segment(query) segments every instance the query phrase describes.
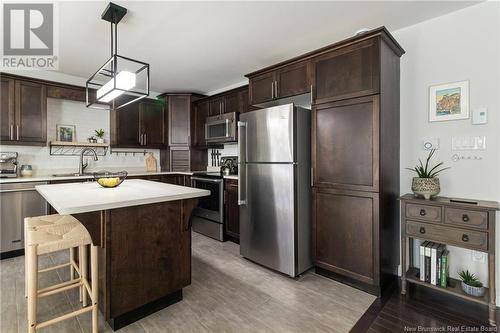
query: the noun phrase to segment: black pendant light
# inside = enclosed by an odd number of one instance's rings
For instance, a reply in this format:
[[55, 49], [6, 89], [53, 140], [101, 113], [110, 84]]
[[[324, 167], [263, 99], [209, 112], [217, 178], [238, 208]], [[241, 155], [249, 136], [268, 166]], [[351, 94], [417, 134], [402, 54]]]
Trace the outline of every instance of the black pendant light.
[[110, 2], [100, 18], [111, 23], [111, 57], [86, 81], [86, 106], [91, 108], [108, 109], [118, 109], [136, 101], [149, 95], [149, 64], [117, 54], [117, 25], [127, 12], [126, 8], [117, 5]]

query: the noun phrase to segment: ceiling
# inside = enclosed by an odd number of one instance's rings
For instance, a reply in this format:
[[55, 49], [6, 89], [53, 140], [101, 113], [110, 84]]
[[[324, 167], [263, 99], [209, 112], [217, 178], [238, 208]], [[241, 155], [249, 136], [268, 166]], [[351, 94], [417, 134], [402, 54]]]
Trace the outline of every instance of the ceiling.
[[[374, 28], [384, 25], [392, 31], [475, 4], [475, 1], [390, 1], [314, 2], [310, 1], [290, 2], [173, 2], [119, 1], [115, 3], [127, 7], [128, 12], [118, 27], [118, 54], [150, 63], [151, 69], [151, 89], [156, 92], [177, 91], [188, 91], [208, 93], [243, 82], [245, 74], [329, 44], [350, 36], [360, 28]], [[109, 23], [99, 19], [108, 2], [94, 1], [76, 2], [59, 2], [59, 72], [87, 78], [92, 74], [109, 58], [110, 46], [110, 30]]]

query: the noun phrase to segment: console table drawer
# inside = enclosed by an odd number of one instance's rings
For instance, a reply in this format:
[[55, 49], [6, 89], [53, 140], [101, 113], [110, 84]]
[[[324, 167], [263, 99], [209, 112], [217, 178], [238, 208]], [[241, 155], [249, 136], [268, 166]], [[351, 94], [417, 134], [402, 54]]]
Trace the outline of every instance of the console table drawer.
[[485, 232], [467, 230], [450, 227], [407, 221], [406, 224], [406, 232], [408, 236], [439, 242], [441, 242], [452, 245], [456, 245], [461, 247], [483, 251], [488, 251], [488, 234]]
[[454, 208], [450, 208], [446, 207], [445, 210], [445, 223], [449, 224], [486, 229], [488, 228], [488, 216], [487, 212], [481, 211], [466, 210]]
[[406, 217], [413, 219], [420, 219], [433, 222], [441, 222], [441, 207], [435, 206], [415, 204], [411, 204], [407, 203], [406, 206]]

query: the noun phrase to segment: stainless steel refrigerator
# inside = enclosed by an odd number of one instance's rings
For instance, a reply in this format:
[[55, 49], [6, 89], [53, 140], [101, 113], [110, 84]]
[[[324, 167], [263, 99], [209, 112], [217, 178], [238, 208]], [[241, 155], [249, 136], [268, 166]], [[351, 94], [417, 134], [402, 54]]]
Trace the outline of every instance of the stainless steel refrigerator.
[[311, 132], [311, 120], [310, 111], [290, 104], [263, 109], [241, 114], [238, 124], [239, 173], [238, 202], [240, 209], [240, 252], [242, 256], [262, 265], [294, 277], [311, 267], [310, 241], [311, 237]]

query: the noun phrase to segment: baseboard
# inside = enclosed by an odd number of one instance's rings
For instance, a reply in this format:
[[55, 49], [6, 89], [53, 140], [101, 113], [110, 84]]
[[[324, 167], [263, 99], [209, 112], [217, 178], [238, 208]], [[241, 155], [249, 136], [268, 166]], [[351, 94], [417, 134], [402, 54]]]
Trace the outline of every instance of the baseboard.
[[17, 250], [16, 250], [0, 253], [0, 260], [11, 258], [19, 256], [23, 256], [24, 254], [24, 249], [19, 249]]

